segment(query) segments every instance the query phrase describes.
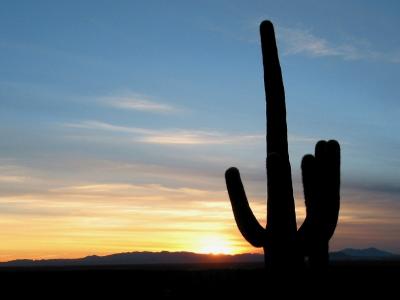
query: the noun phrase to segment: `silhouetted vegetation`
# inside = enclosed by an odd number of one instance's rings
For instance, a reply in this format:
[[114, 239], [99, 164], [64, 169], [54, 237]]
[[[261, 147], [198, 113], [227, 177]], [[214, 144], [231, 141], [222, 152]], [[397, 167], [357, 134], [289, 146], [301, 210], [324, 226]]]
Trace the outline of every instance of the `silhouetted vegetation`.
[[267, 218], [267, 229], [260, 225], [250, 209], [238, 169], [234, 168], [228, 169], [225, 174], [227, 187], [237, 225], [245, 239], [254, 246], [264, 248], [266, 266], [278, 269], [303, 266], [306, 256], [311, 267], [316, 268], [326, 267], [328, 263], [328, 244], [335, 230], [338, 218], [340, 199], [340, 147], [337, 141], [319, 141], [316, 145], [314, 155], [309, 154], [304, 157], [302, 163], [302, 174], [307, 215], [303, 225], [297, 230], [290, 161], [289, 162], [287, 131], [285, 97], [281, 71], [273, 26], [271, 22], [263, 21], [260, 26], [266, 100], [267, 138], [267, 177], [268, 181]]

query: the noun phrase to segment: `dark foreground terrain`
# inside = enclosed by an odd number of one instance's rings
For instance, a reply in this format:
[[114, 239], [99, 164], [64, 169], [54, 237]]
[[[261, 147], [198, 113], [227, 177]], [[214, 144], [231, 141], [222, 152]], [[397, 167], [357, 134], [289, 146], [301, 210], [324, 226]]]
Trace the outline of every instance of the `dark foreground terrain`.
[[333, 262], [328, 271], [315, 273], [307, 272], [283, 272], [276, 274], [266, 272], [261, 263], [213, 264], [147, 265], [127, 266], [121, 265], [96, 267], [92, 266], [62, 267], [0, 267], [0, 274], [1, 290], [3, 294], [13, 295], [7, 299], [14, 299], [21, 295], [35, 297], [49, 296], [55, 299], [64, 297], [68, 299], [85, 297], [108, 296], [113, 299], [119, 298], [144, 299], [155, 296], [159, 298], [183, 298], [188, 299], [220, 296], [244, 299], [251, 299], [248, 297], [274, 298], [278, 295], [315, 296], [322, 299], [342, 297], [346, 298], [350, 295], [381, 299], [398, 299], [400, 290], [400, 261], [373, 261]]

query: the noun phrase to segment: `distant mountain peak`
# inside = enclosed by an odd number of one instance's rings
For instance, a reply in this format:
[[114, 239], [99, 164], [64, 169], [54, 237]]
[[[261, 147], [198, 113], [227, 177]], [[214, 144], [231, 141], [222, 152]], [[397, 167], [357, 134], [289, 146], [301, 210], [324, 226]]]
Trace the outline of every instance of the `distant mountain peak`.
[[[262, 263], [264, 260], [264, 254], [259, 254], [247, 253], [231, 255], [220, 254], [216, 255], [208, 254], [200, 254], [186, 251], [174, 252], [166, 251], [154, 252], [145, 251], [141, 252], [128, 252], [112, 254], [104, 256], [92, 255], [76, 259], [41, 259], [37, 260], [23, 259], [0, 263], [0, 267], [32, 267], [67, 266], [92, 266], [133, 265], [160, 265], [183, 264], [235, 263]], [[400, 256], [389, 252], [372, 247], [363, 249], [348, 248], [335, 252], [330, 252], [330, 259], [334, 261], [337, 260], [363, 260], [400, 259]]]
[[131, 252], [119, 253], [102, 256], [92, 255], [76, 259], [47, 259], [38, 260], [22, 259], [0, 263], [0, 267], [29, 267], [33, 266], [37, 267], [60, 266], [100, 266], [123, 265], [153, 265], [157, 264], [161, 265], [182, 264], [225, 263], [256, 263], [263, 262], [264, 256], [261, 254], [251, 254], [251, 253], [232, 255], [222, 255], [200, 254], [186, 251], [176, 252], [165, 251], [157, 252], [151, 252], [146, 251], [142, 252]]
[[387, 251], [381, 250], [377, 248], [373, 247], [369, 247], [369, 248], [360, 249], [350, 248], [346, 248], [338, 252], [341, 252], [349, 256], [364, 257], [389, 257], [394, 256], [396, 255], [392, 253]]
[[339, 251], [330, 253], [330, 260], [340, 260], [342, 261], [347, 260], [379, 260], [396, 259], [396, 260], [400, 259], [400, 256], [387, 251], [382, 250], [374, 247], [370, 247], [368, 248], [359, 249], [353, 248], [346, 248]]

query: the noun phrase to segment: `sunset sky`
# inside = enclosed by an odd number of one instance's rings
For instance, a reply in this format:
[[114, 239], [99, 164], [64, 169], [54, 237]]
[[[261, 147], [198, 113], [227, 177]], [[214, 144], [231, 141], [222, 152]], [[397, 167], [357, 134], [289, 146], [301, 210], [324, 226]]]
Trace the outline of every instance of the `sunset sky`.
[[400, 37], [400, 1], [301, 1], [260, 1], [24, 1], [2, 0], [0, 12], [0, 261], [22, 258], [75, 257], [133, 251], [179, 251], [239, 253], [261, 251], [247, 244], [236, 227], [225, 186], [224, 173], [229, 166], [240, 168], [252, 209], [261, 223], [266, 222], [265, 131], [265, 104], [258, 25], [263, 19], [270, 19], [275, 26], [287, 98], [289, 142], [299, 227], [305, 214], [300, 169], [301, 156], [312, 151], [318, 139], [337, 139], [342, 145], [342, 200], [339, 223], [331, 245], [332, 251], [347, 247], [375, 247], [400, 253]]

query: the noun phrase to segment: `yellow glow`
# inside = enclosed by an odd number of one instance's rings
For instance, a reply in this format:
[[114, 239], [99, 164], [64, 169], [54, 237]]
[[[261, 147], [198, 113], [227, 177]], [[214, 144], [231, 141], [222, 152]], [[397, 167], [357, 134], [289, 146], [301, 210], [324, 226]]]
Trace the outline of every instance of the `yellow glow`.
[[218, 236], [217, 235], [213, 236], [209, 236], [205, 237], [200, 240], [200, 248], [197, 252], [201, 253], [210, 254], [232, 254], [235, 252], [234, 249], [227, 239], [222, 236]]
[[[188, 187], [173, 188], [157, 184], [106, 184], [91, 183], [66, 186], [53, 186], [40, 192], [21, 194], [9, 194], [5, 193], [0, 195], [0, 261], [24, 258], [36, 259], [57, 258], [75, 258], [90, 255], [105, 255], [115, 253], [137, 251], [185, 251], [218, 254], [235, 254], [249, 252], [262, 253], [263, 248], [255, 248], [248, 244], [237, 229], [227, 194], [225, 190], [211, 190]], [[354, 193], [342, 204], [339, 223], [332, 244], [332, 249], [344, 248], [348, 245], [359, 245], [366, 248], [373, 239], [389, 245], [398, 235], [399, 222], [398, 217], [399, 205], [374, 205], [379, 196]], [[259, 220], [260, 224], [265, 224], [265, 200], [250, 195], [252, 210], [256, 216], [263, 216]], [[304, 200], [298, 196], [297, 205], [298, 227], [305, 217]], [[374, 203], [372, 208], [364, 203]], [[354, 203], [351, 197], [358, 197]], [[389, 211], [386, 207], [394, 208]]]
[[[0, 195], [0, 203], [12, 208], [0, 212], [0, 241], [8, 241], [0, 244], [0, 261], [24, 258], [35, 259], [62, 258], [75, 258], [90, 255], [105, 255], [115, 253], [137, 251], [184, 251], [208, 253], [223, 253], [232, 254], [255, 251], [243, 238], [235, 223], [226, 191], [212, 191], [190, 188], [171, 188], [160, 185], [150, 184], [137, 185], [129, 184], [88, 184], [67, 186], [50, 189], [41, 193], [18, 195]], [[253, 207], [258, 215], [262, 215], [265, 207], [256, 203]]]

